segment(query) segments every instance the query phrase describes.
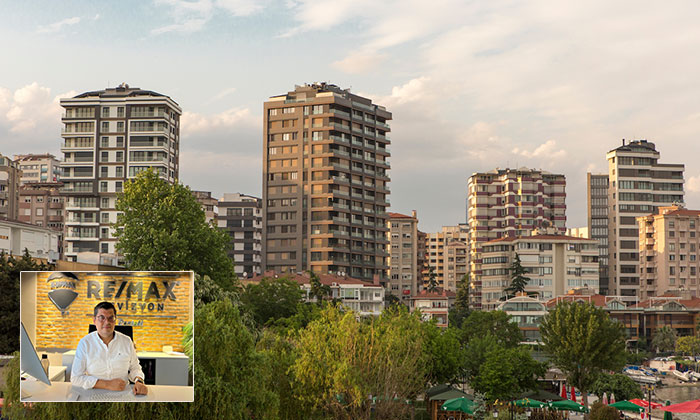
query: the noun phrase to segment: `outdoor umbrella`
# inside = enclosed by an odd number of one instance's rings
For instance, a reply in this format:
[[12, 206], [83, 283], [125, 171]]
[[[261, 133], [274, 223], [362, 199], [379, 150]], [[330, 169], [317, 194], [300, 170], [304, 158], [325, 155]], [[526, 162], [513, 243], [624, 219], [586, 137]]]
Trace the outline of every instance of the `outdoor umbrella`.
[[614, 393], [611, 393], [610, 399], [609, 403], [610, 401], [610, 405], [611, 404], [615, 403], [615, 398]]
[[567, 392], [566, 385], [563, 381], [561, 384], [561, 396], [563, 399], [567, 399]]
[[547, 403], [542, 402], [534, 399], [525, 398], [523, 399], [518, 400], [511, 402], [516, 406], [520, 407], [541, 408], [547, 406]]
[[630, 411], [639, 413], [643, 411], [643, 407], [640, 406], [633, 403], [632, 402], [623, 400], [609, 405], [610, 406], [622, 411]]
[[565, 410], [581, 412], [588, 412], [589, 410], [584, 406], [573, 401], [567, 400], [560, 401], [548, 403], [550, 407], [559, 410]]
[[572, 384], [570, 391], [570, 395], [571, 395], [570, 399], [575, 402], [576, 402], [576, 398], [575, 389], [573, 385]]
[[[649, 404], [649, 402], [645, 400], [639, 399], [631, 399], [630, 402], [639, 406], [647, 408]], [[663, 407], [663, 404], [652, 402], [651, 403], [651, 408], [653, 409], [657, 409]]]
[[605, 391], [602, 398], [602, 404], [607, 405], [608, 405], [609, 402], [608, 401], [607, 393]]
[[659, 408], [660, 410], [675, 413], [700, 413], [700, 400], [693, 400], [685, 402], [671, 405]]
[[473, 414], [473, 410], [474, 402], [464, 397], [460, 397], [445, 401], [441, 408], [447, 411], [460, 411], [469, 414]]
[[[665, 413], [664, 411], [664, 416], [663, 420], [673, 420], [673, 417], [671, 412], [667, 411]], [[666, 406], [670, 406], [670, 401], [667, 400], [666, 402]]]

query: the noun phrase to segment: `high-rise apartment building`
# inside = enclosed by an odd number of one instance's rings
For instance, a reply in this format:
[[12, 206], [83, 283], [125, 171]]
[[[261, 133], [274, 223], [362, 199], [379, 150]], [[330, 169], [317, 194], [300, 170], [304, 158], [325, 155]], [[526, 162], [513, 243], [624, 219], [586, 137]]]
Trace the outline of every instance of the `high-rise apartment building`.
[[64, 228], [64, 198], [60, 193], [62, 183], [29, 183], [25, 184], [20, 187], [20, 213], [18, 219], [19, 221], [40, 226], [44, 226], [62, 232]]
[[322, 83], [300, 86], [284, 95], [272, 97], [264, 103], [263, 170], [263, 271], [270, 270], [283, 273], [311, 270], [317, 273], [343, 273], [354, 278], [372, 280], [376, 277], [385, 283], [387, 272], [387, 215], [389, 188], [389, 139], [387, 135], [392, 114], [372, 101], [329, 84]]
[[34, 154], [14, 155], [15, 160], [18, 164], [21, 171], [20, 184], [33, 183], [50, 183], [60, 181], [60, 162], [53, 154]]
[[16, 220], [19, 215], [19, 200], [20, 172], [18, 164], [10, 158], [0, 154], [0, 219]]
[[659, 208], [659, 214], [637, 217], [639, 228], [640, 278], [640, 300], [663, 295], [669, 290], [682, 291], [689, 291], [692, 297], [700, 296], [700, 281], [698, 256], [700, 248], [700, 211], [686, 209], [681, 206], [676, 205]]
[[228, 252], [234, 263], [235, 271], [239, 278], [249, 278], [261, 274], [262, 206], [262, 199], [238, 193], [225, 193], [222, 199], [218, 200], [219, 213], [217, 217], [218, 227], [228, 232], [231, 238], [232, 245]]
[[415, 209], [410, 216], [398, 213], [388, 213], [389, 243], [389, 293], [405, 300], [419, 291], [418, 282], [422, 275], [418, 262], [418, 221]]
[[506, 297], [505, 289], [510, 286], [512, 274], [510, 268], [517, 254], [526, 272], [525, 276], [530, 279], [525, 288], [525, 293], [537, 295], [538, 299], [548, 299], [565, 294], [570, 290], [584, 287], [598, 292], [598, 246], [595, 240], [548, 233], [535, 232], [532, 236], [514, 237], [507, 236], [482, 244], [482, 309], [494, 310], [502, 303], [501, 298]]
[[178, 104], [165, 95], [123, 84], [115, 88], [88, 92], [59, 101], [64, 109], [62, 135], [64, 142], [61, 149], [65, 156], [62, 166], [63, 193], [66, 198], [65, 207], [65, 241], [64, 252], [68, 260], [77, 261], [80, 253], [87, 252], [100, 255], [108, 254], [113, 262], [116, 256], [115, 244], [110, 225], [116, 221], [117, 213], [115, 207], [117, 194], [122, 192], [125, 181], [148, 169], [152, 169], [169, 182], [175, 182], [179, 172], [179, 120], [182, 112]]
[[608, 152], [606, 156], [609, 164], [609, 182], [608, 195], [609, 217], [609, 291], [615, 290], [613, 294], [618, 295], [627, 301], [635, 301], [639, 296], [640, 283], [639, 240], [639, 230], [636, 217], [659, 213], [657, 208], [674, 203], [682, 203], [684, 198], [683, 183], [684, 164], [659, 164], [660, 153], [656, 149], [654, 144], [645, 140], [635, 140], [626, 145], [623, 139], [623, 145]]
[[468, 228], [466, 224], [460, 224], [456, 226], [443, 226], [440, 232], [427, 233], [428, 273], [424, 273], [424, 287], [427, 287], [430, 280], [430, 269], [432, 268], [438, 287], [451, 291], [455, 291], [459, 280], [467, 273], [468, 255], [462, 255], [462, 250], [467, 248], [469, 239]]
[[601, 295], [607, 295], [610, 293], [609, 282], [609, 250], [608, 246], [609, 236], [609, 212], [608, 199], [609, 177], [607, 174], [597, 174], [587, 173], [587, 197], [588, 207], [587, 218], [589, 238], [597, 240], [599, 244], [599, 267], [600, 273], [599, 277], [600, 291]]
[[[475, 173], [468, 180], [467, 218], [470, 232], [470, 274], [476, 302], [480, 302], [482, 295], [481, 289], [482, 285], [481, 260], [482, 245], [491, 240], [506, 237], [529, 236], [535, 229], [552, 227], [562, 234], [566, 232], [566, 180], [564, 175], [533, 169], [523, 168], [519, 169], [497, 169], [489, 172]], [[475, 307], [479, 308], [480, 303], [476, 303]]]

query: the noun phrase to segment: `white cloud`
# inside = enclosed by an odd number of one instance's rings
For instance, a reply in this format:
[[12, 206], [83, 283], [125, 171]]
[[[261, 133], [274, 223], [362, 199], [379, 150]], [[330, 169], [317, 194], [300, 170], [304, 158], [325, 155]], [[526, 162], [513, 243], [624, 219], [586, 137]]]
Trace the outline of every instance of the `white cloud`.
[[686, 190], [689, 192], [696, 193], [700, 193], [700, 175], [695, 175], [697, 176], [692, 176], [687, 179], [686, 184]]
[[373, 52], [359, 52], [359, 51], [350, 54], [343, 59], [335, 61], [331, 65], [335, 68], [346, 73], [356, 74], [359, 73], [364, 73], [373, 69], [376, 69], [385, 59], [386, 55]]
[[225, 89], [216, 94], [215, 96], [210, 99], [207, 103], [211, 103], [219, 100], [236, 92], [237, 89], [234, 87], [226, 89]]
[[235, 107], [214, 115], [206, 115], [185, 111], [182, 116], [181, 121], [183, 136], [223, 129], [228, 130], [243, 127], [248, 128], [254, 126], [261, 127], [262, 123], [260, 117], [252, 116], [249, 109]]
[[557, 144], [555, 140], [549, 140], [541, 144], [531, 151], [521, 149], [517, 147], [513, 149], [512, 153], [519, 155], [529, 158], [541, 158], [553, 160], [562, 159], [566, 157], [567, 153], [564, 149], [557, 149]]
[[198, 0], [194, 1], [180, 0], [154, 0], [155, 5], [167, 7], [169, 14], [175, 22], [173, 24], [167, 25], [151, 30], [151, 34], [156, 35], [171, 32], [175, 32], [190, 33], [202, 30], [218, 11], [224, 11], [233, 16], [238, 17], [243, 17], [255, 14], [263, 10], [265, 6], [265, 2], [250, 0]]
[[76, 17], [67, 18], [57, 22], [47, 25], [37, 27], [37, 33], [52, 33], [59, 32], [63, 27], [78, 24], [81, 20], [81, 18], [76, 16]]

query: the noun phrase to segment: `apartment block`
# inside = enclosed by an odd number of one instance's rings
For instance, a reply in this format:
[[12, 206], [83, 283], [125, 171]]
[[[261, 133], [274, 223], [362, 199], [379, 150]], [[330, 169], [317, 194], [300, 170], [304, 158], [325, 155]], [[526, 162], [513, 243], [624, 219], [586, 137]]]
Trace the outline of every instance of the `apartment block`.
[[19, 195], [20, 177], [21, 173], [18, 164], [10, 158], [0, 154], [0, 219], [16, 220], [19, 215]]
[[700, 286], [698, 268], [698, 256], [700, 248], [700, 211], [687, 209], [678, 205], [659, 207], [659, 214], [643, 216], [637, 218], [639, 230], [640, 276], [640, 292], [639, 296], [641, 300], [657, 296], [661, 296], [670, 290], [687, 290], [693, 298], [699, 295], [698, 290]]
[[286, 94], [272, 97], [264, 104], [263, 169], [263, 245], [262, 262], [263, 270], [274, 270], [280, 274], [310, 270], [320, 274], [340, 273], [362, 280], [380, 279], [383, 284], [387, 281], [388, 262], [387, 215], [389, 188], [389, 124], [392, 114], [372, 101], [330, 84], [316, 83], [299, 86]]
[[467, 273], [468, 265], [468, 254], [464, 251], [468, 246], [469, 236], [467, 224], [460, 224], [456, 226], [443, 226], [440, 232], [430, 233], [427, 234], [427, 240], [428, 272], [424, 272], [424, 282], [423, 286], [427, 287], [430, 279], [429, 272], [431, 267], [439, 287], [449, 291], [455, 291], [459, 280]]
[[524, 292], [540, 299], [547, 299], [566, 294], [570, 290], [583, 287], [591, 289], [597, 293], [599, 285], [598, 249], [597, 240], [554, 234], [556, 228], [550, 228], [547, 233], [536, 232], [531, 236], [512, 237], [508, 236], [486, 242], [482, 246], [481, 260], [482, 274], [482, 309], [493, 310], [499, 306], [506, 295], [505, 289], [510, 286], [512, 274], [510, 268], [518, 255], [529, 280]]
[[625, 301], [632, 302], [639, 300], [640, 282], [639, 228], [637, 222], [638, 217], [658, 213], [659, 207], [683, 202], [684, 198], [683, 184], [684, 164], [659, 164], [660, 154], [654, 144], [645, 140], [632, 140], [627, 145], [623, 139], [623, 144], [607, 153], [609, 172], [608, 202], [609, 210], [609, 290], [622, 297]]
[[422, 270], [418, 263], [419, 256], [418, 247], [418, 221], [415, 209], [410, 216], [398, 213], [388, 213], [389, 241], [389, 276], [388, 289], [389, 293], [404, 299], [416, 294], [419, 290], [419, 280], [422, 276]]
[[[476, 302], [482, 301], [482, 281], [481, 254], [483, 244], [491, 240], [508, 237], [529, 236], [535, 229], [554, 227], [558, 233], [564, 234], [566, 229], [566, 180], [564, 175], [533, 169], [522, 168], [518, 169], [496, 169], [489, 172], [474, 173], [468, 180], [467, 221], [469, 226], [470, 266], [471, 284], [474, 289]], [[481, 307], [478, 302], [475, 307]]]
[[0, 251], [10, 255], [21, 256], [27, 249], [32, 257], [46, 259], [50, 262], [55, 262], [59, 257], [59, 234], [54, 230], [13, 220], [0, 220]]
[[587, 173], [587, 201], [588, 205], [587, 218], [589, 238], [598, 240], [599, 246], [600, 294], [605, 295], [610, 294], [611, 290], [609, 286], [609, 211], [608, 198], [609, 178], [609, 174], [597, 174]]
[[219, 213], [217, 217], [217, 223], [219, 228], [227, 231], [231, 238], [231, 247], [228, 251], [229, 257], [233, 260], [236, 274], [240, 278], [251, 278], [261, 273], [262, 231], [262, 200], [258, 197], [237, 193], [226, 193], [218, 202]]
[[27, 183], [50, 183], [60, 181], [60, 162], [53, 154], [31, 154], [15, 155], [14, 158], [18, 164], [21, 171], [20, 184], [23, 185]]
[[410, 298], [410, 309], [412, 312], [417, 309], [421, 311], [422, 319], [427, 322], [433, 320], [435, 320], [437, 326], [443, 328], [447, 328], [449, 324], [449, 310], [453, 305], [456, 298], [456, 293], [452, 291], [448, 291], [440, 288], [433, 292], [427, 290], [423, 290]]
[[62, 165], [63, 194], [65, 198], [65, 255], [68, 260], [77, 262], [80, 253], [89, 253], [93, 261], [95, 255], [116, 259], [115, 240], [112, 234], [111, 224], [117, 222], [116, 199], [127, 180], [148, 169], [152, 169], [168, 182], [176, 182], [179, 172], [180, 115], [182, 111], [177, 103], [166, 95], [122, 84], [115, 88], [86, 92], [71, 98], [61, 99], [60, 103], [65, 110], [62, 120], [64, 126], [62, 130], [64, 159]]
[[217, 199], [212, 197], [211, 192], [207, 191], [191, 191], [197, 201], [201, 204], [202, 209], [205, 213], [206, 222], [217, 226], [217, 221], [216, 221], [218, 213], [217, 207], [218, 203]]

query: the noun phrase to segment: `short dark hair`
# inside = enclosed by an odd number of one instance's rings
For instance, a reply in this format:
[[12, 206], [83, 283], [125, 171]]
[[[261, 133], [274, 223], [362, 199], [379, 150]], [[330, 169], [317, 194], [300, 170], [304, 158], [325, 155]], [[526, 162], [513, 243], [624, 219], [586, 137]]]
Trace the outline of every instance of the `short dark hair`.
[[108, 310], [111, 309], [114, 311], [114, 315], [116, 318], [117, 314], [117, 311], [115, 307], [111, 302], [104, 301], [97, 304], [94, 309], [93, 317], [96, 317], [99, 310], [100, 309]]

